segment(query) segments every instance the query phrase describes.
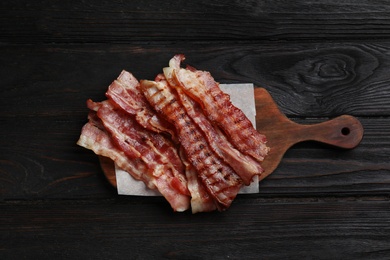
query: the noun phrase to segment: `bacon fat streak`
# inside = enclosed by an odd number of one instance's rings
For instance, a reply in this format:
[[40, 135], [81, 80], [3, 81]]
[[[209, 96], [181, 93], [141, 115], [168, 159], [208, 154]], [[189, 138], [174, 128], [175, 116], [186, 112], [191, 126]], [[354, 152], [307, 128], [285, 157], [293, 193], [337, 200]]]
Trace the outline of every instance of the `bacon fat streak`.
[[[190, 199], [185, 177], [183, 170], [183, 165], [177, 165], [178, 158], [178, 154], [169, 147], [169, 142], [163, 141], [159, 138], [160, 145], [145, 144], [151, 146], [147, 149], [140, 144], [135, 146], [119, 144], [125, 140], [136, 144], [137, 141], [129, 139], [140, 137], [135, 137], [125, 131], [124, 134], [110, 133], [112, 126], [106, 127], [110, 124], [118, 124], [117, 128], [122, 130], [123, 124], [136, 124], [136, 122], [130, 118], [121, 118], [115, 113], [106, 110], [110, 106], [109, 102], [95, 103], [89, 100], [89, 106], [99, 107], [97, 111], [90, 111], [89, 122], [83, 127], [78, 144], [86, 148], [93, 150], [96, 154], [110, 158], [121, 168], [128, 172], [132, 177], [145, 183], [148, 188], [157, 189], [167, 200], [175, 211], [186, 211], [190, 206]], [[158, 165], [150, 160], [157, 159], [161, 162], [165, 161], [168, 163]], [[147, 130], [146, 133], [140, 134], [141, 139], [148, 134]], [[159, 156], [171, 157], [171, 160], [164, 158], [159, 158]], [[152, 143], [153, 137], [145, 140]], [[146, 130], [134, 127], [141, 132]], [[132, 131], [132, 128], [127, 129]]]
[[167, 120], [175, 125], [179, 140], [185, 151], [187, 158], [197, 170], [200, 178], [208, 191], [218, 202], [224, 208], [228, 208], [237, 194], [241, 186], [241, 180], [229, 165], [220, 160], [214, 153], [198, 128], [186, 113], [184, 107], [178, 102], [178, 98], [165, 82], [142, 81], [141, 86], [147, 99], [157, 111], [165, 115]]
[[201, 105], [205, 113], [209, 119], [220, 127], [227, 135], [232, 143], [242, 152], [251, 156], [260, 162], [262, 162], [270, 149], [266, 145], [266, 137], [258, 132], [254, 128], [249, 120], [241, 110], [236, 107], [231, 103], [229, 95], [222, 92], [218, 84], [214, 80], [209, 72], [195, 70], [194, 68], [188, 69], [180, 68], [181, 61], [184, 60], [184, 55], [177, 55], [169, 61], [169, 67], [164, 68], [164, 74], [168, 82], [173, 86], [181, 89]]
[[148, 188], [157, 190], [167, 199], [174, 211], [185, 211], [191, 207], [192, 213], [204, 212], [228, 209], [242, 186], [250, 184], [254, 176], [262, 174], [263, 170], [260, 164], [269, 151], [265, 136], [257, 132], [241, 110], [231, 104], [229, 95], [223, 93], [209, 73], [191, 67], [181, 68], [180, 64], [184, 59], [184, 55], [176, 55], [169, 61], [169, 67], [163, 69], [163, 73], [157, 75], [154, 81], [144, 80], [139, 81], [130, 73], [124, 70], [108, 88], [106, 94], [107, 100], [100, 102], [87, 101], [87, 105], [90, 110], [87, 123], [83, 127], [77, 144], [91, 150], [97, 154], [111, 159], [121, 168], [130, 174], [134, 179], [144, 182]]

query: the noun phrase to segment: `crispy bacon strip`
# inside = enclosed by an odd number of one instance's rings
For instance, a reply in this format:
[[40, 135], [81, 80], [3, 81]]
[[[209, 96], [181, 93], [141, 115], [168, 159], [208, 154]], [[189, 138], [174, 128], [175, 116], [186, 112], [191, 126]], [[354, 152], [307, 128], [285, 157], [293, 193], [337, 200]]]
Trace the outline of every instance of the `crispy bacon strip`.
[[[184, 211], [188, 209], [190, 205], [190, 200], [189, 193], [183, 173], [178, 172], [174, 164], [179, 162], [180, 169], [184, 170], [176, 151], [174, 156], [172, 155], [173, 151], [165, 141], [159, 136], [155, 142], [146, 140], [147, 143], [155, 145], [152, 151], [140, 150], [128, 147], [125, 149], [119, 145], [117, 141], [122, 141], [119, 137], [115, 137], [107, 132], [105, 127], [110, 124], [103, 121], [96, 115], [98, 114], [105, 119], [110, 118], [107, 120], [114, 124], [118, 124], [119, 129], [123, 120], [115, 113], [110, 113], [111, 105], [108, 101], [98, 103], [88, 101], [88, 107], [98, 111], [97, 113], [93, 111], [90, 112], [89, 121], [83, 128], [78, 144], [88, 149], [93, 150], [96, 154], [108, 157], [114, 161], [118, 166], [130, 174], [136, 179], [144, 182], [146, 186], [152, 189], [157, 189], [167, 200], [175, 211]], [[156, 159], [161, 163], [163, 161], [170, 162], [154, 168], [145, 158]], [[166, 158], [160, 158], [163, 154], [172, 157], [172, 161]], [[137, 130], [141, 129], [145, 131], [142, 127], [138, 126]], [[159, 153], [156, 155], [151, 155], [147, 153]], [[130, 118], [127, 116], [126, 121]], [[147, 150], [147, 147], [142, 148]], [[116, 121], [114, 123], [110, 120]]]
[[208, 191], [219, 203], [220, 210], [228, 208], [236, 196], [241, 186], [241, 180], [230, 166], [219, 159], [214, 153], [200, 131], [191, 119], [186, 113], [185, 110], [179, 102], [175, 94], [164, 81], [157, 82], [144, 80], [140, 83], [145, 96], [151, 105], [159, 112], [163, 114], [168, 121], [174, 125], [178, 134], [178, 138], [184, 149], [188, 159], [197, 171], [200, 178]]
[[199, 105], [187, 96], [182, 89], [178, 88], [177, 90], [179, 98], [187, 113], [195, 123], [199, 126], [206, 138], [212, 150], [223, 160], [230, 165], [241, 178], [246, 185], [249, 185], [255, 175], [260, 175], [263, 171], [263, 170], [259, 163], [251, 157], [241, 153], [241, 152], [233, 147], [221, 131], [213, 126], [203, 113]]
[[165, 132], [171, 135], [174, 140], [175, 138], [175, 134], [173, 130], [171, 125], [166, 122], [163, 118], [159, 117], [151, 107], [141, 92], [139, 85], [139, 81], [129, 72], [123, 70], [116, 80], [109, 86], [107, 91], [106, 96], [111, 100], [118, 106], [128, 113], [135, 116], [138, 123], [147, 129], [159, 133]]
[[188, 160], [185, 155], [184, 149], [180, 149], [180, 156], [185, 166], [186, 177], [187, 177], [188, 188], [191, 194], [191, 208], [193, 214], [200, 212], [208, 212], [216, 210], [217, 208], [216, 202], [214, 200], [208, 193], [203, 184], [199, 178], [196, 170]]
[[232, 104], [228, 95], [221, 91], [218, 84], [208, 72], [200, 71], [193, 69], [188, 69], [180, 68], [181, 61], [184, 60], [184, 55], [177, 55], [169, 61], [169, 67], [163, 69], [166, 78], [170, 85], [181, 89], [192, 98], [201, 105], [205, 113], [210, 120], [218, 125], [227, 135], [234, 146], [238, 148], [241, 152], [249, 155], [261, 162], [267, 154], [269, 149], [266, 145], [266, 137], [258, 132], [254, 128], [252, 124], [242, 111]]
[[149, 169], [153, 170], [152, 175], [158, 177], [165, 175], [171, 175], [171, 186], [184, 195], [189, 195], [185, 178], [183, 174], [184, 172], [183, 166], [175, 148], [172, 143], [161, 135], [151, 132], [141, 127], [132, 117], [120, 110], [115, 110], [113, 106], [108, 102], [104, 102], [97, 112], [105, 127], [110, 134], [113, 140], [128, 157], [133, 158], [140, 158], [145, 162]]
[[147, 186], [152, 189], [156, 189], [156, 187], [149, 175], [143, 173], [147, 172], [147, 168], [145, 164], [139, 159], [134, 159], [130, 160], [123, 152], [114, 145], [108, 133], [106, 132], [100, 119], [99, 119], [94, 111], [90, 111], [88, 118], [89, 118], [89, 122], [84, 125], [82, 129], [80, 137], [77, 144], [88, 149], [92, 150], [95, 154], [107, 157], [113, 160], [116, 164], [127, 172], [133, 177], [138, 180], [142, 180]]
[[[137, 179], [143, 181], [147, 187], [158, 190], [167, 200], [175, 211], [185, 211], [191, 205], [193, 213], [211, 211], [216, 209], [223, 210], [229, 207], [239, 191], [243, 183], [250, 184], [254, 176], [260, 174], [263, 170], [260, 164], [270, 149], [266, 145], [266, 138], [255, 130], [251, 123], [241, 110], [232, 105], [229, 95], [222, 92], [217, 84], [208, 72], [200, 71], [188, 66], [185, 70], [179, 66], [184, 59], [184, 55], [176, 55], [170, 60], [168, 68], [164, 68], [163, 73], [156, 76], [155, 81], [139, 81], [130, 73], [123, 70], [119, 76], [109, 87], [106, 93], [108, 100], [101, 102], [86, 101], [90, 110], [88, 123], [84, 125], [78, 144], [93, 151], [97, 154], [111, 158], [116, 164]], [[181, 154], [179, 158], [175, 145], [160, 133], [169, 133], [174, 142], [181, 144]]]

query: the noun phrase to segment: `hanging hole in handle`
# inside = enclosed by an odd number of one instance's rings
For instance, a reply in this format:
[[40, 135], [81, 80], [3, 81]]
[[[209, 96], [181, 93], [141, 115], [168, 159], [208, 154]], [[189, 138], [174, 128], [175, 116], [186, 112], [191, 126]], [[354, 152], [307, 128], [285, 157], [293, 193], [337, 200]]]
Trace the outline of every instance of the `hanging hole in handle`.
[[342, 135], [346, 136], [350, 134], [350, 129], [347, 127], [345, 127], [341, 129], [341, 131]]

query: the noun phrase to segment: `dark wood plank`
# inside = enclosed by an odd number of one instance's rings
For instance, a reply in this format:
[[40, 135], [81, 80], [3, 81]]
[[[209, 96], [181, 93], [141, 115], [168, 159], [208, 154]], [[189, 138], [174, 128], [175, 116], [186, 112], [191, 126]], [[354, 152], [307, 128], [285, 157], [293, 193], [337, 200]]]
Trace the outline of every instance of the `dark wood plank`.
[[[388, 71], [390, 63], [390, 5], [386, 0], [324, 1], [192, 1], [77, 1], [13, 0], [0, 3], [0, 154], [0, 259], [48, 258], [141, 259], [390, 259], [389, 195], [390, 117], [390, 77]], [[204, 214], [174, 213], [162, 197], [119, 196], [104, 178], [95, 154], [75, 145], [82, 126], [86, 121], [85, 99], [102, 100], [108, 84], [125, 68], [140, 78], [153, 78], [176, 52], [186, 54], [188, 64], [209, 71], [222, 83], [251, 82], [270, 91], [282, 111], [298, 123], [316, 123], [343, 114], [352, 114], [360, 119], [365, 129], [365, 135], [360, 146], [354, 150], [342, 150], [311, 142], [298, 144], [288, 151], [278, 169], [260, 184], [260, 194], [240, 195], [226, 213], [215, 212]]]
[[104, 43], [127, 43], [135, 41], [188, 40], [262, 40], [266, 41], [308, 39], [322, 40], [327, 39], [390, 39], [390, 5], [385, 0], [365, 1], [361, 0], [351, 2], [328, 0], [319, 2], [307, 1], [269, 1], [265, 0], [257, 1], [166, 1], [162, 3], [156, 0], [132, 1], [46, 1], [42, 0], [36, 1], [19, 0], [15, 1], [2, 1], [0, 5], [0, 43], [81, 43], [85, 42]]
[[256, 198], [246, 199], [238, 198], [227, 212], [191, 215], [190, 213], [171, 213], [164, 201], [159, 199], [143, 200], [143, 203], [135, 203], [133, 199], [126, 199], [90, 202], [86, 201], [22, 203], [0, 203], [0, 238], [2, 242], [0, 246], [0, 258], [5, 259], [38, 258], [67, 258], [110, 259], [114, 258], [149, 259], [243, 259], [303, 259], [385, 259], [390, 258], [389, 201], [322, 201], [285, 201], [273, 202]]
[[[351, 114], [359, 117], [365, 129], [365, 135], [359, 147], [351, 151], [339, 150], [312, 143], [298, 145], [288, 153], [277, 171], [261, 184], [261, 196], [319, 196], [382, 195], [389, 192], [389, 152], [390, 78], [386, 72], [389, 62], [388, 52], [390, 43], [377, 42], [369, 44], [346, 43], [342, 44], [293, 44], [275, 45], [233, 44], [215, 47], [208, 44], [174, 44], [167, 46], [159, 44], [122, 46], [86, 45], [1, 46], [0, 63], [9, 65], [0, 71], [1, 80], [0, 97], [0, 163], [1, 183], [0, 192], [2, 200], [17, 199], [38, 199], [111, 198], [115, 196], [115, 190], [111, 188], [104, 178], [95, 154], [75, 145], [87, 115], [86, 99], [102, 100], [108, 85], [123, 69], [131, 70], [138, 78], [153, 78], [176, 52], [188, 53], [187, 62], [195, 67], [211, 71], [218, 81], [225, 83], [238, 82], [253, 82], [268, 89], [283, 111], [291, 118], [300, 123], [315, 123], [340, 114]], [[322, 66], [326, 67], [306, 79], [302, 71], [310, 72]]]
[[[115, 191], [105, 179], [99, 165], [97, 158], [92, 152], [75, 145], [83, 123], [69, 120], [64, 121], [51, 119], [33, 120], [26, 118], [20, 118], [16, 120], [23, 120], [23, 124], [6, 121], [6, 127], [1, 127], [0, 134], [5, 137], [1, 140], [0, 152], [1, 186], [1, 199], [45, 199], [62, 198], [66, 199], [77, 198], [103, 198], [115, 196]], [[388, 130], [377, 130], [384, 124], [389, 124], [389, 119], [362, 119], [363, 124], [374, 128], [374, 130], [367, 129], [364, 139], [356, 149], [350, 151], [333, 148], [314, 143], [307, 143], [295, 146], [288, 152], [275, 172], [261, 183], [260, 196], [301, 196], [376, 195], [382, 195], [390, 192], [390, 182], [389, 175], [390, 165], [388, 161], [390, 151], [387, 147], [390, 140]], [[378, 131], [382, 136], [378, 137]], [[24, 125], [34, 125], [29, 127]]]
[[[255, 44], [220, 44], [213, 46], [208, 43], [185, 43], [130, 45], [70, 45], [54, 46], [50, 45], [34, 46], [1, 46], [0, 62], [8, 65], [0, 73], [1, 79], [0, 116], [64, 115], [84, 113], [84, 105], [80, 105], [88, 98], [102, 99], [108, 85], [124, 69], [131, 71], [139, 79], [153, 79], [176, 53], [184, 53], [187, 57], [186, 63], [203, 70], [208, 70], [220, 83], [249, 82], [267, 89], [285, 114], [292, 117], [331, 117], [342, 114], [349, 114], [357, 116], [390, 116], [390, 85], [387, 71], [390, 64], [390, 42], [372, 42], [370, 43], [329, 43]], [[16, 102], [19, 106], [10, 106]]]

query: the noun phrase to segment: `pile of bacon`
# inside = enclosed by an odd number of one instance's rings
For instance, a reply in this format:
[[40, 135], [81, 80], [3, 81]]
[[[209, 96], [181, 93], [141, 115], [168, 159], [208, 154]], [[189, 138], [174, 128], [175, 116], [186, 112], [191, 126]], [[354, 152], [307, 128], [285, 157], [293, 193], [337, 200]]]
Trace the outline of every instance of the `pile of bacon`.
[[230, 96], [221, 91], [218, 84], [208, 72], [196, 70], [192, 67], [182, 68], [181, 63], [184, 59], [184, 55], [176, 55], [169, 61], [169, 67], [164, 68], [162, 74], [157, 75], [154, 81], [144, 80], [139, 81], [130, 73], [125, 71], [110, 85], [106, 94], [107, 100], [100, 102], [86, 101], [89, 109], [88, 122], [83, 127], [78, 144], [92, 151], [98, 155], [108, 157], [137, 180], [143, 181], [148, 188], [158, 190], [170, 204], [174, 211], [185, 211], [191, 207], [193, 213], [228, 209], [242, 186], [250, 184], [254, 176], [262, 174], [263, 170], [260, 164], [269, 151], [265, 136], [257, 132], [243, 112], [231, 103]]

